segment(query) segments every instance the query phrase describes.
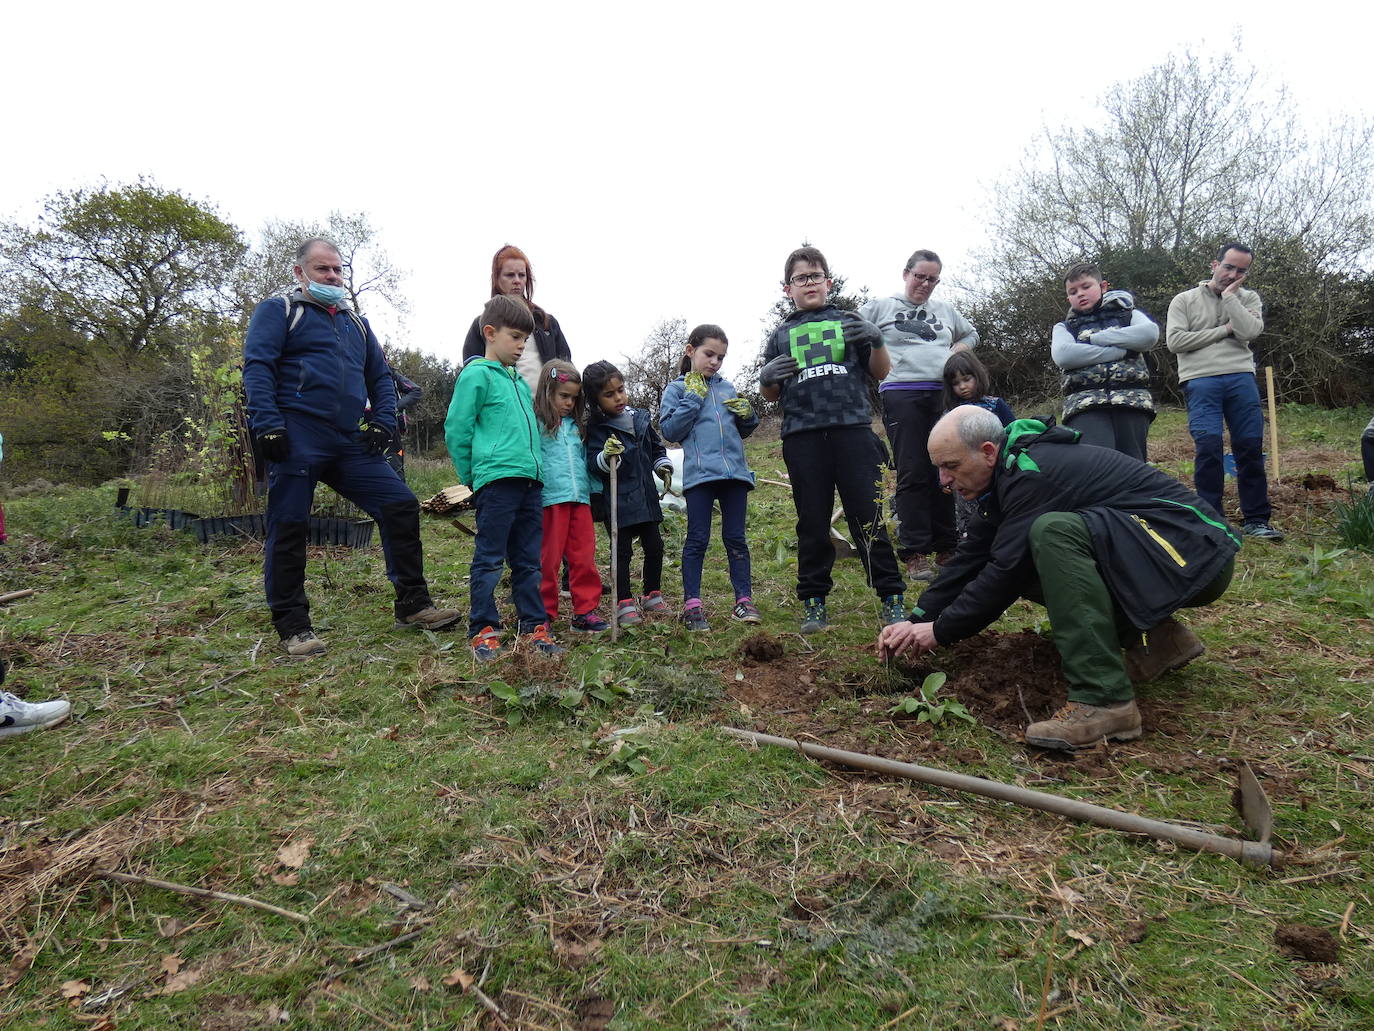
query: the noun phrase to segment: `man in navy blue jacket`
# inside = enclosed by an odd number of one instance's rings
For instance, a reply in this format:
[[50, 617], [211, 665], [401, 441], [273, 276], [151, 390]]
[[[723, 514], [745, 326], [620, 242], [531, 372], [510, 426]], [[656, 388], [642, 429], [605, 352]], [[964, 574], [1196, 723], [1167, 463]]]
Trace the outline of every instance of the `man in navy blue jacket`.
[[305, 241], [298, 250], [293, 272], [300, 286], [287, 297], [268, 298], [255, 308], [244, 345], [244, 378], [250, 428], [269, 470], [264, 572], [267, 601], [285, 653], [294, 658], [308, 658], [325, 652], [325, 643], [313, 633], [304, 583], [309, 517], [316, 482], [322, 481], [368, 513], [378, 524], [389, 577], [395, 589], [396, 625], [434, 630], [451, 628], [462, 615], [456, 610], [434, 608], [424, 576], [418, 501], [383, 458], [396, 428], [396, 394], [392, 376], [369, 324], [346, 305], [342, 259], [334, 244], [319, 238]]

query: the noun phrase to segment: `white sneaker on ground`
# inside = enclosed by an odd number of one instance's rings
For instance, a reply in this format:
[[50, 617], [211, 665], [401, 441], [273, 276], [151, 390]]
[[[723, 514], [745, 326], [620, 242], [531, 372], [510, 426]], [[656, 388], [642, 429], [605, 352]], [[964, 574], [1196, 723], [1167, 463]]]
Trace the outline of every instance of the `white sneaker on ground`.
[[0, 738], [22, 734], [36, 730], [50, 728], [64, 721], [70, 715], [71, 705], [68, 701], [60, 699], [38, 703], [28, 703], [5, 691], [0, 691]]

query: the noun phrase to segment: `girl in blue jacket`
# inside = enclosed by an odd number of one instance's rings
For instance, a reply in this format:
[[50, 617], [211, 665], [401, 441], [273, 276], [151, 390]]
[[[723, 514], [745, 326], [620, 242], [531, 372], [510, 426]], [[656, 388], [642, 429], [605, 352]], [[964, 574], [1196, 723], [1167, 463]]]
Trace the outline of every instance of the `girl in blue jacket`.
[[752, 600], [750, 560], [745, 534], [747, 494], [754, 487], [754, 477], [746, 462], [742, 441], [759, 425], [748, 400], [738, 397], [732, 384], [718, 374], [729, 343], [719, 326], [707, 324], [696, 327], [689, 336], [680, 370], [684, 374], [666, 387], [660, 410], [660, 430], [664, 438], [682, 443], [684, 454], [684, 491], [688, 522], [682, 557], [684, 601], [683, 620], [689, 630], [704, 631], [710, 629], [699, 594], [703, 564], [710, 537], [714, 505], [719, 502], [722, 518], [722, 537], [736, 602], [731, 616], [738, 621], [757, 624], [762, 620]]
[[584, 445], [585, 427], [585, 407], [580, 374], [570, 362], [555, 358], [543, 365], [533, 403], [542, 441], [543, 518], [541, 594], [550, 622], [557, 620], [560, 594], [559, 572], [566, 559], [573, 611], [572, 630], [584, 632], [600, 632], [609, 629], [609, 624], [596, 609], [602, 595], [602, 584], [595, 557], [595, 532], [590, 506], [590, 486]]

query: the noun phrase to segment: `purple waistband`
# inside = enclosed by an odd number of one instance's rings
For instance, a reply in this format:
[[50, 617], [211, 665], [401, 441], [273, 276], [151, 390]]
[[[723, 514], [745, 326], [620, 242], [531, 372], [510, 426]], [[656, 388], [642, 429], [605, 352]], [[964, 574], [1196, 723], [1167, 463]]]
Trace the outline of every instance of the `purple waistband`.
[[939, 381], [909, 381], [907, 382], [885, 383], [880, 385], [880, 392], [895, 390], [939, 391], [943, 389], [943, 383]]

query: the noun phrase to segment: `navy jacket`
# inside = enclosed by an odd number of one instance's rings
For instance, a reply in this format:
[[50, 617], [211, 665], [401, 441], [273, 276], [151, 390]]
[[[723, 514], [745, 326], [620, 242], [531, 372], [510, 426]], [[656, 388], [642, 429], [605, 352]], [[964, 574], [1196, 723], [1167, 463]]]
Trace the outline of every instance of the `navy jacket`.
[[286, 427], [286, 413], [298, 413], [327, 421], [343, 432], [356, 433], [370, 401], [372, 410], [365, 418], [393, 430], [396, 425], [396, 390], [379, 343], [366, 320], [340, 307], [332, 316], [328, 309], [296, 289], [288, 298], [274, 297], [261, 302], [253, 312], [244, 345], [243, 377], [250, 428], [255, 435]]
[[624, 527], [650, 522], [661, 522], [663, 518], [655, 469], [665, 465], [672, 467], [663, 444], [646, 411], [626, 408], [633, 420], [633, 436], [619, 431], [595, 411], [588, 427], [585, 445], [588, 471], [592, 478], [593, 490], [605, 494], [609, 479], [598, 463], [601, 450], [610, 434], [614, 431], [625, 448], [617, 470], [617, 525]]

